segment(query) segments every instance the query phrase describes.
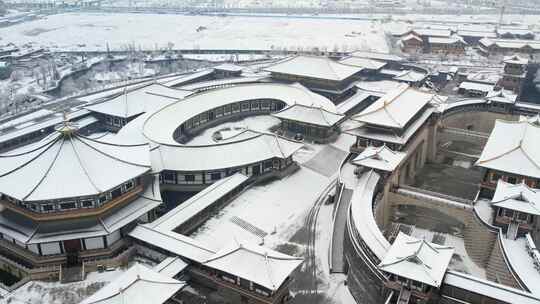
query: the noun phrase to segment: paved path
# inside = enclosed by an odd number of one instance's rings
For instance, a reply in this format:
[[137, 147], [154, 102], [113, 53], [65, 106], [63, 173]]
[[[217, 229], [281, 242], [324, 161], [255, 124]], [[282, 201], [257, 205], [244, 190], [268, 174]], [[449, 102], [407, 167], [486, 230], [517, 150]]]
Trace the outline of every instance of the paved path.
[[349, 210], [350, 201], [353, 193], [353, 190], [345, 188], [343, 192], [339, 206], [336, 212], [336, 216], [333, 228], [332, 254], [331, 265], [331, 272], [336, 273], [340, 273], [344, 272], [343, 249], [343, 243], [348, 210]]
[[311, 159], [302, 165], [314, 171], [327, 177], [330, 177], [336, 173], [342, 161], [348, 153], [344, 151], [332, 146], [327, 146], [320, 151]]

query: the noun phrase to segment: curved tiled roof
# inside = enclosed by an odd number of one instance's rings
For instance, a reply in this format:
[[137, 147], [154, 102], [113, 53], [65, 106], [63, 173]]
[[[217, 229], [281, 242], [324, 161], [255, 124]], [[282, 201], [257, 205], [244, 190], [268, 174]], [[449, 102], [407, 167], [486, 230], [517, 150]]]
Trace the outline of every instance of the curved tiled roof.
[[540, 138], [540, 126], [536, 124], [526, 121], [515, 122], [511, 121], [497, 120], [493, 130], [476, 165], [487, 168], [519, 175], [540, 178], [540, 143], [537, 139]]
[[339, 63], [326, 57], [304, 56], [297, 56], [288, 58], [266, 68], [265, 71], [284, 74], [295, 75], [306, 77], [332, 80], [337, 81], [341, 81], [346, 79], [361, 71], [362, 68]]
[[66, 125], [43, 140], [33, 145], [0, 155], [0, 192], [20, 200], [29, 201], [35, 201], [97, 195], [145, 173], [150, 170], [150, 163], [148, 145], [122, 145], [106, 143], [91, 139], [78, 134], [75, 128]]
[[271, 83], [258, 83], [256, 84], [248, 84], [211, 90], [194, 95], [165, 107], [149, 117], [144, 124], [143, 129], [144, 134], [148, 139], [157, 143], [178, 146], [180, 144], [174, 140], [173, 135], [175, 130], [189, 119], [212, 109], [229, 104], [247, 100], [268, 99], [280, 100], [287, 105], [299, 104], [311, 106], [321, 107], [331, 112], [337, 112], [335, 105], [329, 100], [321, 95], [315, 94], [299, 84], [290, 85]]

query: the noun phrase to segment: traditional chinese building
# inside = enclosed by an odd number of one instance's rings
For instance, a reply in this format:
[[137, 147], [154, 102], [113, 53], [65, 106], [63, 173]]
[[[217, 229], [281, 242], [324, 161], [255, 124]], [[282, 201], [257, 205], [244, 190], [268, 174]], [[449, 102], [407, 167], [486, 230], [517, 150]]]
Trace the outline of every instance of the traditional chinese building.
[[523, 236], [532, 231], [537, 224], [538, 219], [540, 215], [540, 190], [529, 187], [524, 183], [512, 184], [499, 179], [494, 195], [491, 201], [491, 205], [495, 210], [495, 214], [493, 224], [502, 227], [506, 232], [508, 238], [513, 239]]
[[75, 125], [65, 122], [57, 131], [40, 142], [0, 155], [0, 188], [2, 209], [0, 215], [1, 252], [29, 268], [53, 264], [76, 265], [88, 259], [112, 257], [126, 248], [124, 237], [137, 222], [153, 220], [155, 208], [161, 204], [158, 180], [150, 174], [149, 145], [122, 145], [106, 143], [80, 135]]
[[503, 75], [498, 84], [501, 88], [512, 91], [518, 94], [521, 92], [527, 73], [527, 66], [529, 62], [528, 59], [516, 55], [504, 57], [504, 71]]
[[388, 279], [385, 283], [385, 288], [395, 291], [394, 292], [395, 303], [430, 303], [430, 301], [437, 303], [442, 283], [454, 252], [452, 247], [444, 246], [428, 242], [424, 240], [415, 238], [400, 232], [399, 233], [385, 256], [377, 267], [388, 275]]
[[135, 264], [125, 272], [92, 295], [81, 302], [81, 304], [114, 304], [118, 303], [141, 304], [152, 303], [156, 304], [171, 303], [177, 302], [179, 300], [171, 300], [180, 290], [186, 286], [186, 283], [177, 280], [148, 268], [140, 264]]
[[435, 53], [447, 54], [456, 55], [460, 55], [465, 53], [465, 48], [468, 44], [464, 41], [462, 37], [455, 35], [447, 38], [435, 37], [429, 37], [428, 41], [429, 47], [430, 52]]
[[308, 138], [318, 140], [324, 141], [337, 134], [338, 129], [337, 125], [344, 117], [344, 115], [331, 112], [321, 107], [315, 107], [296, 104], [275, 113], [271, 115], [278, 118], [281, 120], [281, 127], [285, 132], [292, 133], [292, 135], [299, 133]]
[[481, 196], [487, 197], [491, 198], [494, 194], [497, 184], [501, 179], [506, 182], [512, 184], [524, 183], [530, 187], [538, 187], [540, 184], [540, 145], [538, 139], [540, 136], [540, 124], [537, 118], [536, 120], [512, 121], [497, 120], [479, 159], [475, 164], [485, 169], [484, 177], [481, 183]]
[[343, 64], [326, 57], [302, 56], [296, 56], [284, 60], [268, 67], [264, 70], [271, 73], [272, 78], [278, 80], [292, 83], [298, 82], [312, 90], [335, 101], [341, 100], [353, 94], [354, 81], [359, 77], [362, 68], [354, 66]]

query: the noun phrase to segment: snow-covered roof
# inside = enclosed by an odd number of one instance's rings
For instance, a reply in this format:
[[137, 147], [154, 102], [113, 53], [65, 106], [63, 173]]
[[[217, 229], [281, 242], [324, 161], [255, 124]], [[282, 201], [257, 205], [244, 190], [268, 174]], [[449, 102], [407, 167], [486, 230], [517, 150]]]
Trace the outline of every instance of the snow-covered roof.
[[495, 32], [493, 31], [481, 31], [463, 30], [458, 30], [457, 34], [463, 37], [467, 37], [486, 38], [496, 38], [497, 36]]
[[479, 42], [482, 46], [489, 47], [495, 45], [501, 48], [518, 49], [523, 48], [540, 49], [540, 41], [530, 40], [508, 39], [498, 39], [482, 38]]
[[189, 237], [172, 231], [166, 232], [156, 230], [146, 224], [147, 225], [138, 225], [128, 234], [134, 238], [165, 250], [181, 257], [201, 263], [207, 260], [216, 253], [215, 251], [208, 246]]
[[412, 70], [406, 70], [399, 73], [393, 77], [394, 80], [399, 81], [411, 83], [415, 83], [421, 81], [425, 79], [427, 75], [424, 73]]
[[429, 37], [428, 41], [429, 41], [430, 44], [458, 44], [467, 45], [467, 44], [463, 39], [461, 36], [455, 35], [453, 35], [449, 37]]
[[518, 55], [511, 55], [513, 56], [508, 56], [504, 57], [503, 62], [506, 63], [512, 64], [527, 65], [529, 61], [527, 58], [524, 58]]
[[540, 190], [531, 188], [524, 183], [512, 184], [499, 180], [497, 184], [496, 190], [491, 202], [493, 206], [504, 208], [535, 215], [540, 215]]
[[192, 82], [200, 78], [204, 78], [214, 73], [214, 69], [206, 69], [192, 73], [172, 76], [161, 78], [157, 80], [157, 83], [162, 84], [168, 87], [173, 87], [185, 84], [189, 82]]
[[423, 42], [423, 41], [420, 37], [413, 33], [410, 33], [406, 35], [401, 38], [400, 40], [403, 41], [415, 40], [418, 41]]
[[168, 257], [158, 264], [159, 265], [154, 266], [153, 270], [159, 273], [171, 278], [175, 276], [187, 268], [188, 264], [178, 257]]
[[231, 86], [244, 83], [250, 83], [261, 82], [270, 78], [266, 76], [251, 76], [249, 77], [241, 77], [227, 78], [208, 81], [198, 82], [191, 84], [185, 85], [177, 88], [179, 89], [191, 91], [202, 91], [206, 89], [214, 87], [227, 86]]
[[243, 70], [244, 68], [244, 67], [234, 64], [228, 63], [224, 63], [214, 67], [212, 67], [216, 70], [220, 70], [234, 72], [238, 72]]
[[0, 155], [0, 192], [23, 201], [35, 201], [96, 195], [111, 189], [145, 173], [150, 170], [149, 145], [123, 145], [107, 143], [88, 138], [78, 134], [75, 127], [67, 123], [58, 130], [40, 142], [21, 148]]
[[353, 66], [359, 67], [363, 69], [370, 70], [378, 70], [384, 67], [387, 63], [383, 61], [367, 58], [358, 57], [354, 56], [350, 56], [345, 58], [340, 61], [340, 63]]
[[400, 232], [384, 258], [378, 266], [383, 271], [416, 281], [421, 282], [434, 287], [440, 287], [454, 251], [453, 247], [443, 246], [412, 237]]
[[240, 173], [235, 174], [221, 179], [209, 186], [175, 208], [148, 225], [157, 231], [172, 231], [185, 222], [202, 212], [221, 198], [226, 195], [246, 181], [248, 177]]
[[447, 37], [451, 36], [451, 31], [448, 29], [439, 29], [419, 28], [415, 28], [415, 29], [411, 31], [421, 36], [438, 37]]
[[374, 52], [362, 51], [356, 51], [350, 54], [354, 57], [367, 58], [377, 60], [387, 61], [385, 62], [392, 61], [399, 62], [404, 60], [404, 59], [396, 55], [385, 53]]
[[[25, 121], [24, 122], [20, 121], [17, 125], [9, 128], [5, 128], [0, 131], [0, 142], [3, 142], [17, 138], [30, 133], [35, 132], [49, 128], [57, 125], [62, 123], [64, 119], [62, 113], [56, 113], [48, 117], [35, 117], [34, 119]], [[78, 120], [82, 118], [87, 116], [90, 112], [85, 109], [81, 109], [66, 114], [67, 118], [72, 121], [78, 122]]]
[[428, 107], [419, 118], [414, 121], [403, 133], [399, 134], [390, 130], [384, 130], [380, 128], [370, 128], [366, 127], [366, 123], [361, 122], [351, 119], [339, 125], [345, 133], [360, 137], [373, 139], [389, 143], [393, 143], [401, 145], [406, 144], [419, 128], [423, 126], [423, 125], [435, 110], [433, 107]]
[[459, 85], [459, 89], [463, 89], [468, 91], [470, 90], [484, 92], [486, 93], [492, 91], [494, 87], [493, 85], [481, 83], [464, 81]]
[[348, 65], [342, 64], [326, 57], [318, 56], [296, 56], [294, 57], [288, 58], [275, 64], [265, 68], [265, 71], [276, 73], [302, 76], [305, 77], [338, 81], [344, 80], [354, 75], [362, 70], [361, 68]]
[[385, 145], [380, 147], [376, 147], [370, 146], [365, 149], [352, 162], [356, 165], [362, 166], [385, 171], [391, 172], [395, 170], [399, 164], [403, 161], [407, 154], [405, 153], [394, 151], [389, 148]]
[[147, 86], [137, 88], [131, 91], [122, 92], [122, 93], [108, 100], [84, 107], [90, 111], [118, 117], [128, 118], [147, 112], [154, 112], [168, 105], [184, 98], [192, 94], [192, 91], [180, 90], [170, 88], [160, 84], [155, 83]]
[[310, 106], [321, 107], [330, 112], [337, 112], [335, 105], [327, 98], [312, 92], [299, 84], [290, 85], [274, 83], [258, 83], [254, 84], [244, 84], [231, 87], [215, 89], [196, 94], [179, 102], [170, 105], [155, 113], [145, 122], [144, 129], [145, 136], [155, 142], [163, 144], [174, 145], [178, 145], [173, 136], [174, 130], [191, 118], [215, 108], [229, 104], [246, 100], [271, 99], [283, 101], [286, 105], [301, 104]]
[[319, 107], [308, 106], [297, 104], [295, 104], [275, 113], [272, 114], [272, 116], [282, 119], [296, 121], [305, 123], [315, 125], [326, 127], [332, 127], [342, 119], [345, 115], [330, 112]]
[[500, 35], [517, 35], [521, 36], [528, 35], [534, 35], [534, 32], [528, 29], [511, 27], [500, 27], [497, 29], [497, 33]]
[[457, 271], [448, 271], [443, 282], [448, 285], [457, 287], [464, 290], [469, 290], [480, 295], [499, 300], [505, 303], [534, 304], [539, 304], [540, 299], [531, 293], [483, 279]]
[[59, 220], [52, 222], [39, 222], [35, 221], [7, 208], [0, 210], [0, 233], [11, 237], [24, 244], [31, 244], [60, 241], [73, 239], [97, 237], [108, 235], [133, 222], [151, 210], [157, 207], [161, 204], [161, 200], [159, 188], [159, 180], [156, 175], [153, 186], [148, 186], [142, 194], [138, 194], [134, 200], [117, 208], [97, 218], [80, 218], [63, 220]]
[[141, 304], [153, 303], [158, 304], [164, 303], [177, 293], [181, 289], [185, 286], [185, 283], [171, 278], [166, 275], [159, 273], [140, 264], [136, 263], [124, 273], [89, 297], [82, 301], [80, 304], [114, 304], [118, 303]]
[[409, 121], [433, 99], [434, 95], [430, 93], [420, 91], [405, 84], [404, 84], [380, 98], [362, 112], [352, 117], [352, 119], [357, 121], [380, 126], [401, 129], [405, 127]]
[[233, 274], [246, 280], [250, 281], [275, 292], [285, 281], [302, 263], [304, 259], [291, 256], [260, 246], [251, 244], [244, 244], [235, 241], [219, 251], [204, 263], [204, 265], [227, 273]]
[[159, 169], [156, 167], [162, 166], [161, 169], [179, 171], [203, 171], [237, 167], [249, 164], [256, 163], [274, 158], [287, 158], [302, 147], [303, 144], [280, 137], [273, 134], [263, 133], [247, 130], [240, 133], [241, 135], [240, 139], [226, 142], [221, 144], [202, 146], [179, 146], [161, 145], [152, 151], [153, 166], [155, 171]]
[[540, 140], [540, 126], [526, 121], [516, 122], [500, 120], [496, 120], [494, 128], [488, 140], [476, 165], [491, 169], [529, 177], [540, 178]]
[[351, 198], [350, 209], [350, 214], [357, 231], [362, 239], [379, 260], [383, 259], [390, 247], [390, 244], [382, 233], [377, 224], [373, 212], [373, 200], [377, 189], [377, 185], [380, 180], [380, 175], [373, 170], [361, 174], [356, 187]]

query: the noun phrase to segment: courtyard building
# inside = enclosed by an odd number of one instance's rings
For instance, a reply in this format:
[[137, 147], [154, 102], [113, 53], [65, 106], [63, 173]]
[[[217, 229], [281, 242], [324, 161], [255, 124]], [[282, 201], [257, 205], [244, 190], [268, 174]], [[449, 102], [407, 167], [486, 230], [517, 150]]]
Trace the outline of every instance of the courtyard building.
[[343, 64], [326, 57], [302, 56], [295, 56], [281, 61], [266, 68], [265, 71], [270, 72], [273, 79], [290, 83], [298, 82], [307, 87], [315, 92], [327, 97], [336, 102], [340, 101], [353, 94], [354, 82], [360, 75], [362, 68], [355, 66]]
[[480, 196], [491, 198], [494, 194], [499, 180], [512, 184], [524, 183], [530, 187], [537, 188], [540, 184], [540, 147], [538, 139], [540, 136], [540, 124], [526, 120], [517, 122], [500, 120], [497, 120], [485, 146], [476, 164], [485, 169], [484, 177], [480, 185], [481, 190]]

